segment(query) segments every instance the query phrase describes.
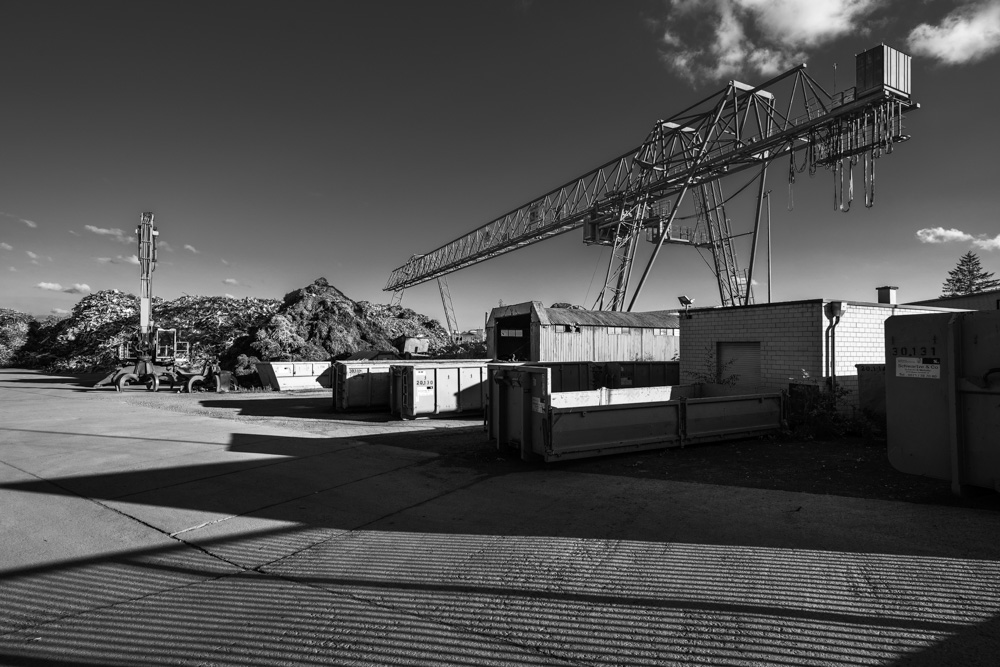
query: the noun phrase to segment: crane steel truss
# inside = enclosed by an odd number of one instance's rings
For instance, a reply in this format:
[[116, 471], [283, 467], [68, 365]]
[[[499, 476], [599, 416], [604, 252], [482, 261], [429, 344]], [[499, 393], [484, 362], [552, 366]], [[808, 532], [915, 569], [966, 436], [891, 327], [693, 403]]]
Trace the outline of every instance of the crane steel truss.
[[446, 327], [449, 335], [449, 339], [453, 339], [458, 332], [457, 319], [455, 313], [449, 286], [444, 276], [439, 276], [437, 279], [439, 290], [445, 315]]
[[[843, 175], [864, 153], [866, 206], [873, 201], [874, 159], [909, 137], [903, 134], [903, 112], [919, 107], [909, 96], [884, 86], [876, 86], [857, 96], [854, 88], [831, 95], [806, 73], [802, 64], [756, 87], [731, 80], [725, 88], [655, 126], [642, 145], [437, 249], [414, 257], [391, 272], [385, 291], [397, 291], [583, 226], [587, 242], [614, 246], [604, 293], [599, 300], [603, 307], [622, 308], [637, 240], [642, 228], [656, 245], [629, 304], [631, 310], [663, 243], [691, 243], [671, 230], [679, 205], [690, 191], [701, 201], [708, 232], [724, 302], [747, 301], [752, 276], [739, 277], [726, 220], [712, 201], [713, 184], [725, 177], [752, 168], [760, 170], [757, 229], [767, 166], [778, 157], [789, 156], [790, 180], [795, 176], [794, 154], [804, 150], [810, 174], [820, 165], [833, 170], [840, 183], [839, 197], [835, 188], [835, 204], [844, 210]], [[764, 89], [779, 86], [789, 89], [786, 102], [779, 104], [775, 95]]]

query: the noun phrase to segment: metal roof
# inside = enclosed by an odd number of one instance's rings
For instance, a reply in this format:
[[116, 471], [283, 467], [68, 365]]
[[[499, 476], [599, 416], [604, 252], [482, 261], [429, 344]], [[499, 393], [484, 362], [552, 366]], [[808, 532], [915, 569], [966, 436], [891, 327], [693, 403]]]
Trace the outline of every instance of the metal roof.
[[538, 312], [540, 324], [572, 325], [579, 326], [617, 326], [643, 328], [679, 328], [679, 314], [672, 311], [627, 312], [592, 311], [588, 310], [555, 308], [539, 308]]

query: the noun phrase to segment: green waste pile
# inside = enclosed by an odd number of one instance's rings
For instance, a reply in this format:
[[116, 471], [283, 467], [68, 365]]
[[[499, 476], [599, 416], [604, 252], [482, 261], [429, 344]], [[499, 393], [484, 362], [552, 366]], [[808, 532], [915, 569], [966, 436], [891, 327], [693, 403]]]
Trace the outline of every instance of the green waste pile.
[[[157, 327], [178, 329], [178, 338], [190, 342], [193, 365], [213, 357], [221, 359], [223, 367], [241, 374], [251, 372], [254, 360], [330, 360], [368, 349], [395, 350], [404, 337], [429, 337], [432, 349], [447, 349], [449, 336], [437, 321], [406, 308], [353, 301], [321, 277], [309, 285], [286, 295], [283, 300], [248, 298], [184, 296], [169, 302], [154, 298], [153, 315]], [[83, 297], [66, 318], [39, 320], [13, 310], [0, 309], [0, 365], [70, 372], [108, 371], [117, 366], [119, 345], [134, 336], [138, 327], [139, 297], [116, 290], [105, 290]]]

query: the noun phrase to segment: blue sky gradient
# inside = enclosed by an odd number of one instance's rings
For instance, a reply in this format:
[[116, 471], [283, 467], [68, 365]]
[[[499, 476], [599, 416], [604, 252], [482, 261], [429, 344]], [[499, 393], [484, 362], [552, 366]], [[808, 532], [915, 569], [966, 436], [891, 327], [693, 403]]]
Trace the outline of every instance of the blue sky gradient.
[[[1000, 2], [882, 1], [641, 0], [603, 3], [502, 1], [478, 3], [433, 0], [424, 2], [5, 3], [0, 16], [7, 29], [0, 51], [4, 62], [3, 149], [0, 155], [0, 306], [40, 314], [68, 311], [84, 293], [110, 288], [138, 291], [134, 230], [142, 211], [154, 211], [162, 245], [153, 294], [168, 299], [187, 294], [278, 297], [323, 275], [353, 299], [388, 302], [392, 294], [382, 291], [391, 270], [415, 253], [427, 252], [638, 145], [655, 123], [722, 87], [731, 78], [758, 84], [789, 64], [805, 60], [813, 77], [832, 90], [835, 64], [838, 88], [854, 85], [854, 55], [882, 41], [913, 55], [913, 97], [924, 107], [906, 119], [912, 140], [878, 162], [876, 205], [834, 212], [831, 173], [798, 177], [791, 210], [784, 159], [771, 171], [772, 299], [837, 298], [874, 301], [877, 285], [897, 284], [901, 301], [933, 298], [962, 253], [974, 249], [986, 270], [1000, 273], [997, 170], [1000, 136], [996, 123]], [[606, 266], [607, 252], [587, 245], [575, 231], [448, 276], [461, 329], [476, 328], [497, 301], [593, 304]], [[688, 247], [666, 247], [635, 310], [676, 308], [678, 294], [688, 294], [702, 307], [720, 302], [715, 281], [702, 258]], [[443, 314], [434, 282], [407, 289], [402, 304], [437, 318]], [[753, 224], [748, 212], [734, 206], [730, 214], [737, 230]], [[766, 269], [758, 263], [757, 301], [767, 298]]]

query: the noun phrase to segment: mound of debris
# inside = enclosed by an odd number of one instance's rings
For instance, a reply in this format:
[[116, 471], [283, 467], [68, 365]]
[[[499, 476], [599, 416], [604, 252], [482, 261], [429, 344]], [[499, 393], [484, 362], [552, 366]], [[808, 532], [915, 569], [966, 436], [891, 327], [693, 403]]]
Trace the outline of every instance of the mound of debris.
[[323, 278], [319, 278], [310, 285], [287, 294], [278, 312], [256, 331], [254, 340], [250, 345], [253, 355], [262, 360], [325, 360], [342, 357], [363, 350], [395, 351], [399, 349], [402, 341], [409, 337], [428, 337], [432, 349], [446, 347], [449, 342], [449, 336], [436, 320], [402, 307], [376, 304], [364, 301], [355, 302]]
[[[23, 347], [13, 360], [16, 365], [53, 371], [87, 372], [109, 370], [117, 365], [119, 346], [135, 336], [139, 323], [139, 298], [117, 290], [104, 290], [87, 296], [77, 303], [69, 316], [61, 320], [36, 323]], [[190, 343], [192, 360], [198, 363], [208, 358], [222, 355], [236, 339], [247, 334], [250, 329], [270, 317], [278, 308], [279, 302], [271, 299], [184, 296], [171, 302], [153, 298], [153, 314], [157, 327], [178, 329], [180, 338]]]
[[[156, 326], [178, 329], [178, 338], [189, 342], [193, 365], [210, 358], [219, 358], [224, 368], [235, 369], [238, 374], [252, 372], [254, 360], [327, 360], [347, 356], [362, 349], [397, 350], [405, 338], [428, 338], [432, 349], [445, 349], [450, 341], [446, 331], [435, 320], [401, 307], [353, 301], [322, 278], [309, 285], [286, 295], [283, 300], [248, 298], [185, 296], [168, 302], [154, 297], [152, 311]], [[55, 371], [86, 372], [111, 370], [117, 366], [119, 346], [135, 336], [139, 322], [139, 298], [117, 290], [105, 290], [83, 297], [67, 318], [38, 320], [17, 311], [0, 309], [0, 364]]]
[[7, 366], [11, 364], [17, 352], [22, 349], [27, 342], [30, 328], [34, 321], [30, 316], [15, 310], [0, 308], [0, 367]]

